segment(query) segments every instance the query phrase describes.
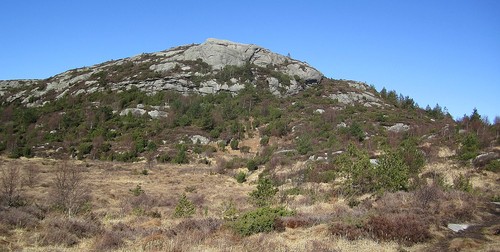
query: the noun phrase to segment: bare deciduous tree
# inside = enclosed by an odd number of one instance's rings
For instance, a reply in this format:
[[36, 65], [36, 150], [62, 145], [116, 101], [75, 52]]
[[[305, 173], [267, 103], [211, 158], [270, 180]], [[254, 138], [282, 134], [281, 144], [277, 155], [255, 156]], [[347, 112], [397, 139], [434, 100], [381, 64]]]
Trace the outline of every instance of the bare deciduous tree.
[[0, 165], [1, 169], [2, 195], [7, 204], [11, 206], [18, 204], [20, 199], [21, 180], [20, 169], [17, 165]]
[[83, 207], [90, 197], [85, 186], [81, 167], [75, 166], [70, 166], [66, 161], [57, 167], [53, 183], [53, 190], [52, 195], [54, 204], [58, 207], [65, 211], [68, 215], [70, 217], [81, 211]]

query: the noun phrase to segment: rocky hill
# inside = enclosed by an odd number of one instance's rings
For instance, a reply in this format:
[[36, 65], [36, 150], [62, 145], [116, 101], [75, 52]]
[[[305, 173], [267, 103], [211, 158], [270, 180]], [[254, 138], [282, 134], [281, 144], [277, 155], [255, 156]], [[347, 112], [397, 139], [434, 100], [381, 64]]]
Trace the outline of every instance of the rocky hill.
[[277, 54], [256, 45], [235, 43], [230, 41], [213, 39], [207, 39], [204, 43], [182, 46], [159, 52], [139, 55], [134, 57], [111, 61], [93, 66], [71, 70], [44, 80], [24, 80], [0, 81], [0, 98], [5, 101], [10, 102], [18, 99], [28, 106], [38, 106], [49, 100], [67, 95], [89, 94], [99, 91], [109, 90], [114, 91], [129, 89], [134, 86], [147, 93], [153, 93], [161, 91], [172, 90], [186, 94], [190, 93], [205, 94], [215, 94], [222, 91], [237, 93], [248, 84], [269, 88], [270, 92], [278, 96], [295, 94], [307, 87], [319, 83], [323, 77], [321, 73], [306, 63]]
[[272, 251], [456, 251], [462, 249], [492, 251], [500, 246], [498, 209], [500, 185], [500, 118], [491, 124], [475, 110], [456, 121], [440, 106], [421, 108], [409, 97], [384, 88], [379, 91], [366, 83], [328, 78], [307, 64], [256, 46], [211, 39], [204, 43], [184, 46], [68, 71], [44, 80], [11, 80], [0, 83], [0, 251], [20, 250], [51, 251], [218, 251], [222, 248], [234, 251], [248, 251], [262, 248], [263, 244]]

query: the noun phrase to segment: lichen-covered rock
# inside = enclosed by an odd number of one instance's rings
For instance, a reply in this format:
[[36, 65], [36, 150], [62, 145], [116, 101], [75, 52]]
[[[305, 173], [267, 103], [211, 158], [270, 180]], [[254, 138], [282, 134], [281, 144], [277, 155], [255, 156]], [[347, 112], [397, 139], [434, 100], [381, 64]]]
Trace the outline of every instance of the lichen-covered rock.
[[386, 127], [387, 131], [393, 132], [396, 133], [400, 133], [408, 131], [410, 128], [411, 127], [402, 123], [396, 123], [395, 125], [388, 127]]
[[[0, 98], [8, 102], [20, 99], [23, 103], [35, 106], [43, 104], [44, 100], [58, 99], [66, 95], [88, 94], [100, 91], [109, 90], [114, 91], [127, 90], [134, 86], [145, 92], [152, 93], [165, 90], [171, 90], [185, 94], [194, 93], [205, 95], [221, 92], [228, 92], [236, 94], [247, 85], [268, 85], [270, 92], [278, 96], [292, 95], [312, 85], [318, 84], [323, 77], [322, 73], [305, 63], [270, 51], [257, 45], [237, 43], [225, 40], [207, 39], [204, 43], [177, 47], [164, 51], [148, 54], [143, 54], [128, 58], [107, 62], [89, 67], [70, 70], [45, 80], [26, 80], [0, 81]], [[238, 68], [247, 74], [244, 76], [232, 75]], [[29, 88], [36, 85], [37, 88]], [[268, 83], [258, 83], [264, 81]]]

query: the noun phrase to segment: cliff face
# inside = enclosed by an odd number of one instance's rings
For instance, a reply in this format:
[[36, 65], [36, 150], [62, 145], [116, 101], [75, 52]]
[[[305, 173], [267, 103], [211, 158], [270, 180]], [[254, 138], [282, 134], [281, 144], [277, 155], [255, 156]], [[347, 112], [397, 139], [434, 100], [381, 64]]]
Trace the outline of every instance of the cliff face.
[[67, 95], [89, 94], [94, 92], [107, 90], [118, 91], [130, 88], [134, 86], [149, 93], [153, 93], [164, 90], [173, 90], [184, 93], [212, 94], [223, 91], [236, 93], [247, 85], [251, 85], [261, 88], [267, 88], [277, 96], [285, 96], [295, 94], [309, 86], [318, 84], [324, 75], [306, 63], [275, 53], [256, 45], [235, 43], [230, 41], [213, 39], [207, 39], [204, 43], [176, 47], [165, 51], [141, 55], [68, 71], [44, 80], [18, 80], [0, 81], [0, 98], [4, 101], [11, 102], [18, 99], [28, 106], [38, 106], [49, 100]]

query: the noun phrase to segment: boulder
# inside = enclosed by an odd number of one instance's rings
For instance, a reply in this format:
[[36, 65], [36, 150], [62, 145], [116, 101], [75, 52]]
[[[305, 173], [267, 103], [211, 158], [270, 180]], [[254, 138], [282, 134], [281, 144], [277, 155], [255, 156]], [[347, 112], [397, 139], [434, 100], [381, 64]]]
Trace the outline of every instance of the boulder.
[[388, 131], [396, 133], [400, 133], [408, 131], [410, 128], [411, 127], [402, 123], [398, 123], [392, 126], [386, 128]]
[[492, 161], [495, 160], [500, 159], [500, 153], [496, 152], [489, 152], [487, 153], [481, 154], [477, 156], [477, 157], [473, 159], [473, 165], [476, 167], [480, 167], [484, 166], [488, 164]]
[[206, 145], [210, 143], [210, 139], [206, 137], [199, 135], [194, 135], [190, 137], [190, 141], [191, 140], [193, 144], [197, 144], [198, 142], [203, 145]]

